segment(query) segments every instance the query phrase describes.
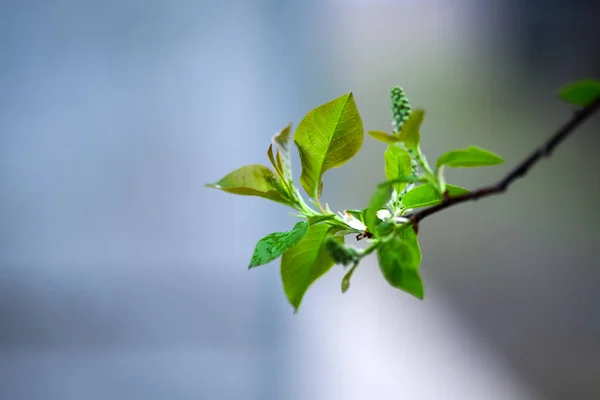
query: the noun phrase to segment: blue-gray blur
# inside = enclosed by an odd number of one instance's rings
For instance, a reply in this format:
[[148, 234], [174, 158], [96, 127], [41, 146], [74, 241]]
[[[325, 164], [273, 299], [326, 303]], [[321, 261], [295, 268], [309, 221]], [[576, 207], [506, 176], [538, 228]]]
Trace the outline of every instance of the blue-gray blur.
[[[421, 393], [421, 399], [600, 399], [600, 266], [595, 252], [600, 232], [598, 170], [598, 119], [588, 124], [506, 195], [453, 209], [425, 221], [420, 229], [427, 296], [423, 304], [386, 286], [372, 261], [357, 271], [349, 293], [339, 294], [339, 267], [309, 290], [298, 315], [293, 316], [281, 288], [277, 263], [249, 272], [245, 269], [256, 240], [272, 231], [288, 229], [294, 222], [285, 208], [259, 199], [234, 196], [202, 187], [243, 164], [264, 163], [270, 136], [291, 121], [296, 125], [308, 109], [353, 90], [367, 129], [389, 130], [388, 89], [396, 83], [404, 86], [413, 105], [427, 109], [423, 148], [433, 158], [449, 148], [477, 144], [506, 156], [507, 165], [478, 171], [450, 171], [449, 180], [469, 188], [493, 181], [542, 141], [569, 115], [570, 109], [553, 98], [557, 85], [578, 77], [600, 76], [598, 6], [586, 1], [500, 2], [494, 6], [468, 0], [419, 2], [404, 0], [254, 1], [84, 0], [42, 1], [8, 0], [0, 7], [0, 399], [225, 399], [394, 399]], [[327, 172], [324, 197], [333, 209], [365, 207], [374, 182], [382, 179], [381, 145], [367, 139], [361, 153], [345, 167]], [[299, 173], [299, 159], [295, 156], [295, 178]]]

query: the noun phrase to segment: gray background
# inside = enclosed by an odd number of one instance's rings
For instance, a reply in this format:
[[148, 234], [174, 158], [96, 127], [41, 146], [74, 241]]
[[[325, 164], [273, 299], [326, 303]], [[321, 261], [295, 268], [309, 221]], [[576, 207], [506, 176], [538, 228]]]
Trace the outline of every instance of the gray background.
[[[420, 229], [427, 297], [422, 303], [385, 285], [372, 258], [356, 272], [351, 290], [343, 297], [339, 291], [342, 269], [336, 268], [309, 290], [298, 315], [293, 315], [281, 288], [277, 262], [248, 273], [246, 266], [257, 239], [275, 230], [286, 230], [295, 223], [285, 207], [256, 198], [237, 197], [202, 187], [244, 164], [267, 162], [265, 152], [272, 134], [292, 121], [295, 127], [307, 110], [352, 90], [367, 129], [391, 130], [388, 91], [395, 83], [404, 86], [413, 105], [426, 108], [422, 147], [431, 160], [450, 148], [477, 144], [505, 156], [505, 165], [488, 169], [449, 171], [449, 181], [470, 188], [498, 179], [570, 116], [571, 109], [553, 97], [559, 84], [600, 72], [598, 4], [582, 1], [525, 2], [336, 0], [322, 1], [19, 1], [7, 0], [0, 7], [0, 399], [399, 399], [600, 399], [600, 270], [595, 252], [598, 242], [598, 118], [590, 122], [505, 195], [450, 209], [425, 221]], [[375, 182], [383, 178], [382, 145], [367, 139], [359, 155], [344, 167], [327, 172], [323, 197], [336, 210], [365, 207]], [[296, 179], [300, 161], [294, 155]]]

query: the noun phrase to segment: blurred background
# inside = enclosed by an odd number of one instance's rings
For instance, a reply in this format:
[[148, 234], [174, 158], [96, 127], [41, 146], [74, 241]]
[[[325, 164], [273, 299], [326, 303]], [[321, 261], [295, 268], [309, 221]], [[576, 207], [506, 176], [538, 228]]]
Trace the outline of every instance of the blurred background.
[[[244, 164], [267, 163], [266, 150], [272, 135], [291, 121], [295, 127], [308, 110], [352, 90], [367, 129], [390, 130], [389, 88], [397, 83], [404, 87], [413, 106], [426, 108], [422, 147], [432, 161], [446, 150], [476, 144], [505, 156], [506, 164], [488, 169], [449, 171], [449, 181], [471, 189], [498, 179], [570, 117], [572, 109], [554, 98], [557, 87], [576, 78], [600, 77], [600, 7], [596, 1], [488, 1], [330, 0], [326, 1], [4, 0], [0, 7], [0, 345], [0, 399], [224, 399], [600, 399], [600, 268], [596, 251], [600, 231], [598, 171], [599, 117], [589, 122], [505, 195], [453, 208], [424, 221], [420, 236], [427, 298], [421, 302], [386, 285], [373, 258], [357, 269], [350, 292], [340, 294], [341, 267], [335, 267], [309, 290], [296, 316], [283, 294], [277, 262], [249, 272], [246, 267], [257, 240], [269, 233], [289, 229], [295, 221], [285, 207], [257, 198], [235, 196], [202, 187]], [[360, 153], [342, 168], [327, 172], [323, 197], [334, 210], [365, 207], [376, 182], [383, 180], [383, 145], [367, 138]], [[295, 154], [295, 179], [301, 169]]]

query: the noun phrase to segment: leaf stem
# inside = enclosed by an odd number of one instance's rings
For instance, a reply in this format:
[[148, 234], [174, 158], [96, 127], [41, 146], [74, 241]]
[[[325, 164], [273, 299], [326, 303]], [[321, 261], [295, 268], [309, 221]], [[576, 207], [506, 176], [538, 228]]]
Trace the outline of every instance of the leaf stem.
[[440, 186], [437, 175], [429, 165], [424, 154], [422, 152], [420, 146], [417, 146], [414, 152], [415, 159], [419, 165], [425, 173], [428, 181], [439, 191], [440, 190]]

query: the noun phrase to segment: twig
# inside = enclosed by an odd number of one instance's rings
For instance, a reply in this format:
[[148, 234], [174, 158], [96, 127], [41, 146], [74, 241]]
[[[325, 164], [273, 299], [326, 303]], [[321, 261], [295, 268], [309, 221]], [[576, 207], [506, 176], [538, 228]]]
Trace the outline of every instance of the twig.
[[412, 223], [417, 231], [419, 222], [431, 215], [457, 204], [469, 201], [473, 201], [485, 197], [505, 192], [514, 181], [526, 175], [529, 170], [541, 159], [545, 157], [549, 157], [557, 146], [567, 137], [571, 134], [587, 119], [600, 109], [600, 98], [597, 98], [587, 106], [574, 113], [573, 117], [558, 130], [552, 137], [512, 170], [502, 179], [495, 184], [475, 190], [467, 194], [452, 197], [444, 196], [442, 203], [412, 214], [406, 216]]

